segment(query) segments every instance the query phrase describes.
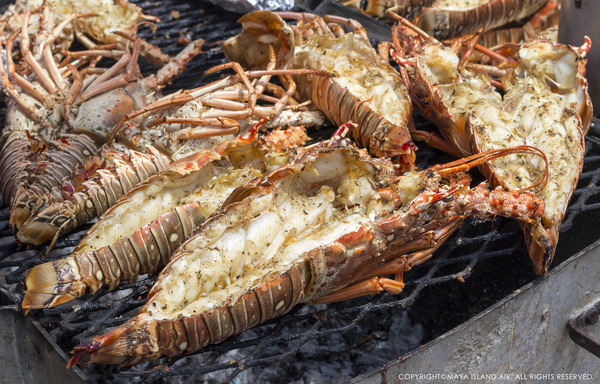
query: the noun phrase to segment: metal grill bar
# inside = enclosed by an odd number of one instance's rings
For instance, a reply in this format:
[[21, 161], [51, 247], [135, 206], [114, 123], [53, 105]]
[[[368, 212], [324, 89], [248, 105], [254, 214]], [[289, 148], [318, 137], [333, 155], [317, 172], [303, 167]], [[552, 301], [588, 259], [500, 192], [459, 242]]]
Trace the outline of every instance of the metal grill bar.
[[[365, 341], [348, 339], [340, 352], [350, 357], [350, 351], [369, 344], [369, 337], [384, 327], [375, 324], [375, 319], [382, 316], [419, 315], [425, 324], [436, 323], [430, 320], [430, 306], [441, 313], [444, 304], [468, 294], [475, 296], [488, 289], [493, 270], [500, 270], [506, 283], [495, 294], [490, 293], [477, 305], [464, 305], [458, 315], [440, 314], [446, 324], [429, 327], [426, 335], [413, 346], [423, 343], [452, 328], [457, 321], [461, 322], [510, 292], [535, 278], [523, 242], [522, 233], [515, 222], [500, 217], [491, 222], [481, 223], [475, 220], [466, 220], [460, 229], [440, 248], [435, 257], [405, 274], [407, 284], [404, 292], [396, 297], [386, 294], [376, 295], [327, 306], [298, 306], [289, 313], [216, 345], [207, 346], [200, 352], [164, 361], [146, 363], [118, 372], [110, 366], [82, 367], [91, 378], [102, 377], [104, 382], [166, 382], [167, 378], [180, 377], [187, 382], [194, 382], [210, 372], [219, 380], [229, 381], [248, 369], [262, 370], [269, 365], [285, 363], [287, 357], [297, 355], [308, 342], [353, 332], [367, 336]], [[176, 0], [138, 3], [148, 13], [163, 18], [155, 35], [148, 30], [140, 34], [172, 56], [182, 48], [176, 42], [180, 32], [192, 33], [193, 38], [201, 37], [207, 40], [206, 52], [191, 64], [186, 72], [166, 91], [200, 86], [215, 79], [218, 75], [200, 77], [204, 70], [225, 60], [214, 44], [239, 32], [236, 15], [230, 14], [208, 4]], [[30, 314], [43, 323], [53, 339], [67, 352], [75, 345], [124, 322], [135, 314], [145, 301], [146, 295], [156, 278], [149, 277], [134, 283], [122, 285], [108, 294], [104, 290], [84, 297], [71, 306], [34, 311]], [[597, 239], [594, 234], [585, 241], [569, 241], [568, 234], [581, 227], [581, 223], [593, 221], [600, 211], [600, 189], [597, 185], [600, 178], [600, 124], [595, 120], [587, 138], [585, 164], [578, 188], [575, 192], [561, 231], [565, 231], [555, 258], [555, 265]], [[8, 288], [14, 292], [22, 290], [21, 281], [27, 269], [43, 262], [44, 247], [37, 247], [25, 254], [11, 238], [4, 237], [0, 243], [0, 274], [6, 277]], [[56, 245], [48, 258], [57, 258], [71, 251], [80, 236], [89, 228], [90, 224]], [[450, 159], [422, 144], [418, 153], [418, 164], [421, 168]], [[327, 347], [321, 347], [317, 357], [304, 356], [304, 367], [323, 363], [319, 357], [329, 354]], [[0, 237], [8, 236], [8, 210], [0, 210]], [[469, 285], [476, 281], [475, 293], [467, 286], [448, 282], [469, 279]], [[145, 74], [155, 71], [155, 67], [148, 65], [142, 68]], [[476, 266], [479, 273], [472, 274]], [[325, 135], [317, 132], [313, 136]]]

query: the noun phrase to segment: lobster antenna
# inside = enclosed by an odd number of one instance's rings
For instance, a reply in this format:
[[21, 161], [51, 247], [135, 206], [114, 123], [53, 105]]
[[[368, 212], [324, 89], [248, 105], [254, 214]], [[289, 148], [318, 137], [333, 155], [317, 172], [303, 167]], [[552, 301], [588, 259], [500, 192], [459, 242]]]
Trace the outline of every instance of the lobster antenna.
[[463, 171], [463, 173], [474, 167], [482, 164], [488, 161], [511, 154], [519, 153], [536, 155], [543, 158], [546, 165], [545, 170], [540, 180], [532, 185], [525, 188], [520, 188], [523, 190], [534, 188], [542, 184], [538, 191], [540, 191], [546, 186], [549, 176], [549, 162], [547, 157], [543, 151], [535, 147], [527, 145], [515, 146], [516, 147], [494, 149], [479, 153], [466, 158], [461, 159], [442, 165], [437, 165], [428, 169], [438, 171], [442, 175]]
[[411, 22], [405, 18], [389, 10], [386, 11], [386, 16], [390, 17], [412, 30], [423, 38], [430, 41], [438, 41], [438, 40], [431, 36]]

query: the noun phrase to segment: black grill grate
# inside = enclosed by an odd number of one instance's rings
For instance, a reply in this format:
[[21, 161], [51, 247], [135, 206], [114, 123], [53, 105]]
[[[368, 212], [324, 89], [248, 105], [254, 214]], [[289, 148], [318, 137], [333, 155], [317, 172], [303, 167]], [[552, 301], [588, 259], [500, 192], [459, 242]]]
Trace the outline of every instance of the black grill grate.
[[[411, 322], [419, 322], [425, 330], [402, 351], [407, 351], [449, 330], [534, 278], [518, 224], [512, 221], [499, 218], [483, 223], [468, 219], [437, 253], [434, 258], [405, 274], [406, 290], [398, 297], [382, 294], [327, 306], [299, 306], [287, 314], [189, 356], [147, 363], [119, 371], [115, 366], [84, 366], [83, 370], [93, 380], [100, 382], [172, 382], [174, 375], [182, 382], [196, 382], [213, 372], [212, 381], [229, 381], [254, 366], [252, 373], [257, 375], [273, 366], [286, 368], [288, 378], [275, 374], [271, 380], [284, 381], [296, 380], [307, 368], [320, 364], [334, 353], [341, 359], [350, 359], [355, 367], [347, 374], [355, 376], [396, 356], [387, 354], [384, 361], [373, 359], [360, 363], [375, 342], [393, 344], [399, 342], [391, 337], [392, 319], [408, 313]], [[225, 62], [218, 48], [218, 42], [239, 32], [236, 15], [225, 12], [209, 4], [175, 1], [139, 2], [146, 12], [163, 18], [154, 36], [147, 28], [140, 34], [172, 56], [183, 47], [177, 44], [180, 33], [207, 40], [204, 54], [195, 60], [167, 91], [198, 86], [213, 80], [216, 75], [200, 78], [208, 67]], [[52, 337], [67, 352], [75, 345], [122, 323], [135, 314], [145, 301], [146, 294], [155, 281], [155, 276], [134, 283], [122, 285], [109, 294], [103, 291], [84, 297], [71, 306], [35, 311], [29, 315], [39, 319]], [[599, 219], [600, 209], [600, 124], [596, 120], [587, 137], [585, 167], [562, 228], [563, 234], [556, 256], [555, 265], [597, 240], [597, 234], [583, 232]], [[13, 241], [8, 228], [8, 212], [6, 208], [0, 211], [0, 275], [5, 276], [8, 288], [14, 292], [22, 291], [21, 281], [27, 269], [42, 262], [68, 254], [90, 225], [58, 243], [47, 259], [43, 259], [45, 246], [24, 251]], [[418, 153], [418, 164], [421, 168], [451, 159], [423, 144]], [[443, 284], [455, 279], [463, 280], [470, 277], [476, 266], [478, 271], [466, 284]], [[290, 356], [301, 356], [300, 368], [292, 368]], [[306, 346], [317, 339], [315, 354], [307, 353]], [[335, 348], [327, 344], [332, 337], [339, 343]], [[157, 69], [147, 65], [142, 71], [149, 73]], [[315, 132], [314, 137], [327, 135]]]

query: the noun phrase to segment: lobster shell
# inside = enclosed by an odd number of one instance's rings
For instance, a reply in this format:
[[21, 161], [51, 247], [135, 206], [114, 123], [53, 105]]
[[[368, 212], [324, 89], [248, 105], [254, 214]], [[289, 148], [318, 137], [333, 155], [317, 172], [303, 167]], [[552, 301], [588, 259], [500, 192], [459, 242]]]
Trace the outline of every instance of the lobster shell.
[[[473, 112], [459, 113], [453, 113], [438, 85], [428, 81], [424, 58], [417, 51], [415, 69], [410, 75], [413, 95], [417, 100], [425, 100], [427, 105], [421, 108], [421, 113], [426, 117], [436, 123], [445, 139], [466, 156], [484, 151], [490, 147], [484, 147], [486, 141], [481, 137], [491, 128], [473, 123], [474, 116]], [[516, 57], [522, 49], [529, 49], [535, 44], [542, 46], [546, 44], [553, 49], [564, 49], [578, 58], [575, 78], [575, 87], [581, 87], [583, 101], [578, 110], [565, 109], [566, 116], [573, 115], [577, 117], [577, 136], [570, 139], [576, 147], [580, 149], [578, 154], [573, 153], [577, 160], [576, 171], [577, 177], [570, 181], [569, 191], [564, 194], [569, 201], [576, 186], [583, 164], [584, 135], [590, 127], [593, 108], [587, 91], [588, 85], [585, 76], [585, 60], [581, 60], [581, 53], [572, 47], [568, 47], [549, 41], [539, 41], [525, 45], [507, 44], [499, 50], [505, 54], [511, 55]], [[545, 275], [552, 261], [558, 239], [559, 230], [566, 208], [566, 203], [559, 216], [552, 219], [546, 219], [534, 226], [530, 224], [522, 224], [529, 253], [534, 265], [536, 273]], [[507, 181], [498, 175], [490, 164], [485, 164], [479, 167], [493, 186], [502, 186], [507, 187]], [[494, 92], [488, 84], [490, 95]], [[458, 71], [456, 77], [453, 81], [458, 81]], [[513, 76], [511, 71], [505, 76]], [[509, 85], [511, 79], [505, 78]], [[425, 105], [419, 101], [416, 105]], [[514, 145], [507, 142], [506, 146]]]
[[475, 32], [482, 27], [486, 31], [499, 27], [513, 21], [525, 18], [536, 12], [544, 6], [547, 0], [492, 0], [477, 7], [461, 10], [449, 10], [434, 6], [423, 8], [418, 17], [417, 25], [430, 35], [438, 39], [446, 39]]

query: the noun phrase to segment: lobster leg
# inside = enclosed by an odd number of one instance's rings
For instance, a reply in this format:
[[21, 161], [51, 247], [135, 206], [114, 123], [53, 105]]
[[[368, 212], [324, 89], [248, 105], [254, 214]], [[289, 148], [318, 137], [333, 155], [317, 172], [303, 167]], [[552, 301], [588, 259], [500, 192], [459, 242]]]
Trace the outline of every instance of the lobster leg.
[[333, 15], [326, 15], [323, 19], [327, 22], [339, 23], [347, 26], [353, 29], [355, 33], [360, 35], [367, 40], [369, 40], [368, 36], [365, 29], [358, 21], [351, 19]]
[[[126, 51], [114, 49], [104, 48], [106, 49], [98, 49], [79, 51], [73, 52], [67, 51], [67, 58], [79, 58], [91, 56], [98, 56], [111, 58], [116, 59], [120, 59], [129, 54]], [[125, 59], [125, 64], [127, 61]], [[123, 65], [121, 68], [125, 67]]]
[[470, 55], [474, 52], [474, 47], [477, 42], [481, 36], [481, 34], [483, 31], [483, 27], [480, 27], [477, 32], [472, 39], [470, 39], [466, 45], [466, 49], [464, 51], [462, 55], [457, 68], [460, 69], [464, 68]]
[[[126, 63], [125, 70], [125, 74], [120, 76], [124, 76], [127, 81], [132, 81], [137, 73], [139, 73], [139, 68], [137, 64], [138, 56], [139, 58], [140, 44], [139, 39], [136, 39], [134, 43], [134, 47], [133, 51], [131, 55], [131, 59]], [[102, 83], [102, 82], [107, 80], [112, 75], [107, 72], [94, 81], [90, 86], [95, 86]]]
[[427, 41], [436, 41], [438, 40], [428, 34], [405, 18], [397, 14], [392, 11], [388, 10], [387, 12], [386, 10], [386, 15], [399, 22], [403, 25], [409, 28], [419, 35], [424, 39]]
[[[255, 92], [250, 94], [251, 95], [251, 99], [248, 104], [249, 109], [253, 109], [258, 99], [262, 95], [265, 90], [266, 86], [269, 82], [271, 78], [271, 75], [266, 75], [261, 77], [259, 80], [252, 83], [255, 84]], [[276, 56], [272, 45], [269, 45], [269, 61], [266, 68], [268, 70], [272, 70], [276, 68]]]
[[192, 60], [192, 58], [201, 53], [205, 40], [199, 38], [189, 44], [178, 54], [165, 65], [153, 76], [148, 77], [144, 82], [155, 82], [159, 85], [166, 85], [171, 82], [176, 76], [184, 70], [186, 65]]
[[[170, 59], [168, 55], [161, 51], [160, 48], [145, 41], [146, 40], [141, 39], [140, 44], [140, 55], [150, 62], [151, 64], [156, 65], [162, 67], [169, 63]], [[113, 32], [125, 38], [130, 41], [134, 41], [135, 37], [124, 32], [120, 31]]]
[[[215, 72], [224, 69], [230, 68], [234, 70], [237, 74], [239, 78], [243, 83], [246, 87], [250, 93], [248, 99], [248, 108], [252, 108], [255, 104], [256, 99], [254, 97], [258, 96], [257, 92], [252, 84], [249, 80], [249, 78], [244, 71], [242, 67], [238, 63], [234, 62], [230, 62], [216, 66], [211, 68], [206, 71], [204, 76]], [[253, 105], [252, 100], [255, 100]]]
[[487, 65], [472, 63], [468, 63], [467, 65], [466, 63], [466, 68], [477, 72], [481, 72], [486, 73], [493, 76], [501, 77], [507, 74], [507, 71], [499, 68], [495, 66]]
[[[102, 68], [86, 67], [81, 71], [81, 75], [86, 78], [90, 75], [94, 74], [98, 74], [101, 75], [107, 71], [107, 69], [106, 68]], [[68, 77], [71, 73], [71, 71], [69, 70], [65, 72], [65, 76], [63, 77]]]
[[[122, 54], [120, 58], [115, 65], [114, 65], [109, 69], [102, 75], [98, 77], [95, 81], [90, 84], [90, 87], [101, 83], [115, 76], [121, 69], [125, 68], [132, 58], [130, 54], [126, 51], [120, 52], [122, 51], [116, 51]], [[98, 55], [99, 52], [84, 52], [83, 54], [86, 56], [104, 56], [102, 55]]]
[[296, 84], [293, 80], [289, 75], [281, 75], [286, 78], [288, 85], [286, 93], [276, 102], [271, 113], [270, 117], [272, 118], [280, 114], [280, 113], [284, 107], [289, 101], [292, 96], [296, 90]]
[[18, 29], [10, 36], [6, 43], [6, 49], [7, 69], [9, 74], [20, 87], [28, 94], [34, 97], [41, 102], [44, 106], [48, 107], [50, 104], [50, 98], [46, 95], [34, 87], [33, 84], [18, 74], [15, 70], [14, 63], [12, 57], [12, 50], [15, 38], [22, 32]]
[[333, 23], [328, 23], [327, 26], [334, 32], [337, 37], [341, 37], [345, 35], [346, 33], [343, 28], [339, 24]]
[[150, 127], [162, 124], [182, 124], [201, 125], [216, 126], [226, 128], [232, 128], [240, 126], [239, 122], [235, 120], [224, 118], [194, 118], [190, 117], [184, 118], [170, 117], [166, 117], [155, 121], [147, 125]]
[[[212, 98], [227, 100], [246, 100], [249, 96], [249, 92], [245, 91], [217, 91], [212, 94]], [[259, 96], [259, 99], [272, 103], [276, 103], [288, 92], [282, 89], [282, 93], [278, 92], [276, 97], [271, 96], [263, 94]], [[290, 104], [298, 106], [298, 102], [290, 97]]]
[[240, 129], [237, 127], [228, 127], [220, 128], [210, 127], [206, 127], [201, 129], [184, 129], [178, 132], [176, 136], [178, 140], [186, 140], [216, 136], [221, 136], [235, 134]]
[[[32, 120], [39, 122], [46, 119], [38, 114], [32, 105], [21, 96], [15, 87], [10, 81], [5, 71], [3, 61], [0, 54], [0, 78], [5, 89], [7, 93]], [[5, 22], [0, 25], [0, 35], [3, 32], [6, 23]], [[0, 38], [0, 46], [3, 42], [1, 35]]]
[[41, 67], [29, 49], [30, 43], [28, 32], [28, 22], [31, 14], [30, 10], [24, 14], [23, 23], [21, 35], [21, 52], [25, 61], [29, 66], [35, 74], [42, 84], [50, 94], [54, 94], [58, 92], [56, 86], [52, 80]]
[[[74, 60], [67, 56], [59, 65], [59, 71], [61, 71], [63, 78], [67, 78], [72, 73], [68, 69], [67, 64], [71, 64], [74, 68], [79, 68], [90, 61], [88, 57], [86, 57]], [[94, 69], [95, 65], [90, 65], [87, 66], [92, 68], [89, 69]], [[94, 60], [99, 58], [101, 56], [97, 56]], [[106, 68], [102, 68], [105, 72]], [[94, 62], [97, 63], [97, 61]]]
[[71, 64], [67, 64], [67, 66], [71, 72], [73, 76], [73, 83], [67, 94], [63, 109], [63, 113], [67, 124], [72, 127], [75, 116], [71, 113], [71, 108], [75, 98], [81, 89], [83, 85], [83, 79], [79, 71]]
[[160, 119], [148, 125], [148, 127], [164, 124], [185, 124], [206, 126], [203, 128], [187, 128], [178, 130], [174, 135], [177, 140], [186, 140], [198, 138], [235, 134], [239, 130], [240, 124], [237, 120], [229, 119], [224, 117], [210, 118], [187, 118], [165, 117], [167, 118]]
[[401, 256], [394, 259], [384, 264], [378, 266], [372, 269], [362, 276], [357, 280], [359, 282], [366, 281], [378, 276], [382, 276], [402, 273], [405, 271], [411, 269], [407, 262], [406, 257]]
[[493, 159], [505, 156], [511, 153], [524, 153], [538, 156], [543, 158], [546, 166], [545, 171], [542, 177], [539, 181], [523, 190], [534, 188], [540, 185], [540, 190], [544, 188], [548, 180], [549, 175], [548, 173], [549, 161], [545, 153], [538, 149], [538, 148], [526, 145], [522, 145], [509, 148], [495, 149], [483, 152], [442, 165], [437, 165], [430, 168], [432, 170], [439, 170], [440, 174], [446, 175], [462, 171], [466, 171]]
[[[139, 42], [135, 44], [133, 52], [130, 56], [125, 56], [122, 58], [127, 58], [126, 69], [125, 73], [107, 80], [112, 74], [110, 69], [92, 83], [91, 86], [76, 99], [75, 103], [79, 104], [92, 97], [115, 88], [121, 87], [136, 79], [136, 74], [139, 70], [137, 63], [139, 52]], [[121, 60], [114, 66], [123, 65], [122, 60]]]
[[391, 46], [392, 45], [388, 42], [380, 42], [378, 46], [378, 54], [381, 58], [387, 62], [388, 60], [389, 62], [389, 54]]
[[248, 109], [238, 110], [231, 111], [225, 110], [220, 110], [210, 111], [202, 115], [205, 119], [209, 119], [223, 117], [230, 118], [228, 119], [242, 120], [246, 119], [252, 115], [252, 111]]
[[[184, 103], [193, 100], [193, 96], [188, 93], [180, 93], [182, 94], [171, 95], [165, 98], [147, 106], [136, 111], [132, 112], [125, 116], [124, 121], [125, 122], [143, 114], [151, 112], [157, 110], [165, 108], [178, 104]], [[119, 131], [116, 127], [115, 131]]]
[[[272, 93], [276, 96], [280, 98], [284, 95], [287, 91], [281, 87], [275, 84], [269, 83], [266, 88], [267, 91]], [[299, 105], [298, 101], [296, 100], [292, 97], [290, 97], [289, 101], [291, 105]], [[287, 88], [286, 82], [289, 80], [285, 77], [280, 75], [280, 80]]]
[[48, 43], [44, 45], [43, 52], [44, 63], [52, 79], [60, 91], [60, 92], [64, 92], [66, 87], [63, 81], [63, 79], [54, 60], [51, 50], [51, 45]]
[[311, 301], [310, 304], [328, 304], [350, 299], [367, 295], [376, 294], [381, 292], [384, 290], [391, 294], [399, 294], [403, 289], [405, 285], [403, 282], [385, 278], [373, 277], [375, 278], [358, 283], [320, 297]]
[[332, 77], [336, 76], [332, 73], [324, 70], [306, 69], [274, 69], [276, 70], [269, 71], [265, 70], [249, 71], [244, 74], [246, 77], [251, 78], [263, 76], [268, 74], [273, 75], [311, 75], [327, 77]]
[[492, 50], [483, 46], [480, 44], [476, 44], [472, 47], [477, 50], [483, 53], [491, 58], [501, 62], [510, 62], [511, 60]]
[[442, 138], [431, 132], [423, 131], [421, 130], [411, 129], [410, 133], [413, 140], [418, 141], [424, 141], [429, 145], [433, 147], [443, 151], [455, 157], [460, 158], [463, 156], [457, 149]]

